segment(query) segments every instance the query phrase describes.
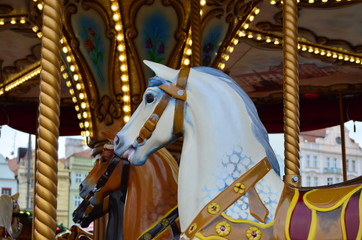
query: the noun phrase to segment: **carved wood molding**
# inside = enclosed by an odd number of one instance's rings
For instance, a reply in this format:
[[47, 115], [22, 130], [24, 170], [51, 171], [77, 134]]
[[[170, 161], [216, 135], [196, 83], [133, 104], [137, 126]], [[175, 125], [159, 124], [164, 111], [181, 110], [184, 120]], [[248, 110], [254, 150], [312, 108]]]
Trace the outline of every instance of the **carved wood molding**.
[[[113, 20], [108, 10], [98, 2], [87, 0], [80, 2], [76, 0], [67, 1], [64, 11], [64, 19], [63, 17], [64, 26], [63, 33], [69, 43], [77, 63], [79, 71], [82, 76], [82, 78], [88, 98], [89, 104], [92, 110], [95, 114], [96, 118], [92, 119], [96, 135], [97, 124], [96, 120], [107, 126], [112, 125], [116, 119], [120, 119], [121, 115], [121, 111], [120, 111], [122, 103], [121, 97], [122, 93], [121, 88], [119, 66], [117, 59], [116, 40]], [[108, 58], [106, 58], [108, 78], [106, 84], [108, 92], [106, 96], [100, 93], [95, 78], [92, 73], [91, 68], [88, 64], [83, 54], [80, 50], [80, 43], [72, 26], [72, 18], [74, 15], [79, 13], [79, 9], [86, 10], [84, 11], [92, 10], [96, 11], [103, 20], [106, 31], [104, 35], [109, 43], [109, 52], [104, 53], [106, 56], [108, 53]]]

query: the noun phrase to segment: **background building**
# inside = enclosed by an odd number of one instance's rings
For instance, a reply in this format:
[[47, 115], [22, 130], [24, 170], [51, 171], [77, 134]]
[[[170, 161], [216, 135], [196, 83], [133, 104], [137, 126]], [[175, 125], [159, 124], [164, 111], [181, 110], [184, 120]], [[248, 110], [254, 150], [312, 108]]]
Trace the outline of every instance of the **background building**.
[[[342, 170], [342, 158], [340, 126], [337, 126], [329, 128], [306, 132], [302, 132], [300, 135], [300, 157], [302, 181], [302, 186], [309, 186], [328, 185], [341, 182], [343, 181]], [[351, 179], [362, 175], [362, 148], [349, 137], [349, 130], [345, 128], [346, 155], [347, 163], [347, 178]]]
[[8, 164], [8, 159], [4, 157], [4, 156], [0, 154], [0, 195], [4, 194], [11, 195], [12, 195], [18, 192], [17, 187], [17, 181], [15, 177], [15, 174], [9, 169]]
[[84, 179], [88, 175], [89, 171], [93, 168], [93, 162], [91, 156], [91, 149], [84, 150], [81, 139], [70, 139], [66, 138], [66, 156], [68, 156], [65, 161], [69, 164], [69, 185], [68, 216], [68, 226], [75, 224], [72, 219], [72, 213], [78, 206], [81, 203], [82, 199], [79, 195], [79, 185]]

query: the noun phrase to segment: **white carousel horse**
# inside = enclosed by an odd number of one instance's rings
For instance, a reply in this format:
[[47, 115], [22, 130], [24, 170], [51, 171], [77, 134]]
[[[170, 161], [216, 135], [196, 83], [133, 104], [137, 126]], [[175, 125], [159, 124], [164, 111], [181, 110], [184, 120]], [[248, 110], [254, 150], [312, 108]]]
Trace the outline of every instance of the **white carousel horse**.
[[258, 116], [255, 106], [246, 94], [229, 76], [215, 69], [204, 67], [198, 67], [190, 69], [175, 70], [159, 64], [146, 61], [144, 62], [156, 73], [156, 77], [151, 78], [143, 100], [129, 121], [115, 137], [115, 154], [127, 159], [134, 165], [142, 165], [150, 154], [173, 141], [182, 134], [184, 139], [180, 163], [178, 193], [178, 202], [182, 239], [324, 239], [362, 239], [362, 220], [358, 215], [358, 209], [362, 209], [362, 203], [359, 199], [361, 190], [361, 184], [346, 187], [336, 186], [332, 190], [326, 188], [317, 190], [292, 188], [283, 182], [279, 175], [279, 166], [274, 153], [270, 146], [267, 133]]
[[18, 204], [17, 201], [19, 195], [18, 193], [12, 196], [6, 195], [1, 195], [0, 198], [0, 239], [15, 239], [20, 235], [22, 228], [19, 217], [13, 217], [14, 212], [15, 213], [19, 213], [20, 209]]

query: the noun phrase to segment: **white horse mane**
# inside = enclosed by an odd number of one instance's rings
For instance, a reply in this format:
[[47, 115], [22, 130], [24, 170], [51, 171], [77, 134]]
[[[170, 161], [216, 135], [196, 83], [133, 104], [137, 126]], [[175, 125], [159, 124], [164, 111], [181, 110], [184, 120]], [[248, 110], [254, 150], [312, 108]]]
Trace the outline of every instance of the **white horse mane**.
[[247, 111], [249, 115], [252, 120], [252, 129], [255, 136], [259, 141], [262, 146], [264, 147], [269, 161], [275, 171], [280, 175], [280, 170], [278, 161], [272, 148], [269, 143], [269, 139], [268, 134], [258, 115], [257, 110], [254, 104], [250, 98], [237, 84], [231, 77], [220, 71], [216, 69], [208, 67], [196, 67], [192, 69], [202, 72], [219, 77], [218, 79], [228, 84], [231, 88], [235, 90], [245, 103]]

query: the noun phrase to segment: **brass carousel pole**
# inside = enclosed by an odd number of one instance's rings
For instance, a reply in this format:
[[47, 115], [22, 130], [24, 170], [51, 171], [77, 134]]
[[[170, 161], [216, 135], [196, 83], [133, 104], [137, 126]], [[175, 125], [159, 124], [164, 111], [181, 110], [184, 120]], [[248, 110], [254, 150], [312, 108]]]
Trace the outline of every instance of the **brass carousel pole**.
[[284, 70], [283, 93], [284, 117], [284, 137], [285, 141], [284, 144], [285, 148], [284, 152], [285, 156], [285, 173], [284, 180], [288, 183], [295, 186], [300, 186], [301, 180], [299, 168], [300, 167], [299, 160], [299, 92], [297, 44], [298, 44], [297, 13], [297, 0], [284, 0], [283, 7], [283, 66]]
[[37, 136], [36, 182], [35, 187], [34, 226], [33, 239], [38, 240], [49, 240], [55, 238], [56, 224], [57, 188], [57, 172], [59, 124], [60, 84], [60, 63], [61, 59], [60, 50], [60, 41], [62, 33], [61, 29], [62, 9], [62, 1], [54, 0], [44, 0], [42, 34], [43, 32], [41, 53], [42, 55], [41, 63], [42, 65], [39, 104], [38, 132]]
[[343, 177], [343, 181], [347, 181], [347, 172], [346, 155], [346, 151], [345, 138], [344, 119], [343, 99], [343, 94], [339, 94], [339, 103], [340, 119], [340, 123], [341, 141], [342, 161]]

